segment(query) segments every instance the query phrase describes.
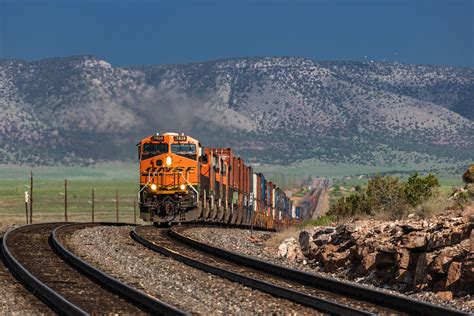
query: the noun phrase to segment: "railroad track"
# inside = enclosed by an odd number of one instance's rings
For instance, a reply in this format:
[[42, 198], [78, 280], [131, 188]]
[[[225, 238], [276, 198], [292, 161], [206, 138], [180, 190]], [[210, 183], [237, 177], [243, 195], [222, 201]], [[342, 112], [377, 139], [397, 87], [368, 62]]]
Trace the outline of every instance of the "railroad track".
[[2, 249], [6, 262], [10, 269], [24, 284], [58, 313], [72, 315], [103, 314], [149, 314], [185, 315], [186, 313], [129, 286], [111, 277], [90, 265], [70, 252], [61, 242], [65, 235], [82, 228], [103, 225], [99, 223], [75, 224], [66, 225], [62, 223], [46, 223], [23, 226], [12, 230], [3, 235]]
[[134, 228], [131, 234], [132, 238], [154, 251], [159, 252], [194, 267], [246, 285], [253, 288], [311, 307], [326, 313], [344, 315], [395, 314], [438, 315], [467, 315], [466, 313], [384, 292], [365, 287], [275, 265], [253, 258], [211, 246], [207, 244], [194, 240], [182, 234], [183, 227], [176, 226], [170, 229], [158, 229], [152, 226], [142, 226]]

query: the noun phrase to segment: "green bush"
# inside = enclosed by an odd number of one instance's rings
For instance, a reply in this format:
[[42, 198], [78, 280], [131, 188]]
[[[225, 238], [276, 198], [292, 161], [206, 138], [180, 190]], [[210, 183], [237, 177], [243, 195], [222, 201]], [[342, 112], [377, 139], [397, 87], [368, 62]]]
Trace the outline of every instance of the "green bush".
[[377, 176], [368, 182], [367, 190], [367, 199], [369, 215], [388, 214], [392, 217], [399, 218], [406, 210], [407, 200], [404, 192], [405, 184], [396, 177], [388, 176]]
[[432, 196], [433, 189], [440, 186], [438, 180], [434, 175], [430, 174], [424, 178], [418, 176], [418, 172], [409, 177], [404, 189], [405, 195], [408, 202], [413, 208], [425, 201]]
[[393, 219], [400, 218], [410, 209], [412, 209], [425, 202], [432, 196], [435, 188], [440, 187], [437, 178], [431, 174], [425, 177], [420, 177], [416, 172], [405, 182], [393, 176], [377, 176], [369, 181], [366, 189], [360, 189], [350, 196], [340, 198], [330, 206], [329, 215], [341, 218], [362, 215], [368, 215], [373, 216], [381, 214], [386, 215]]

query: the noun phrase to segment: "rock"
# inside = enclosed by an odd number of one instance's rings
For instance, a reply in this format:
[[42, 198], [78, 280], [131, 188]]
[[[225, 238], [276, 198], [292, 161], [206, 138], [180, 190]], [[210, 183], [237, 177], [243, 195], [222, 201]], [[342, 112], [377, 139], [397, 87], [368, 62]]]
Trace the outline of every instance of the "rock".
[[410, 252], [407, 250], [402, 248], [402, 249], [399, 250], [398, 255], [398, 262], [399, 268], [407, 270], [410, 264], [410, 257], [411, 259]]
[[396, 253], [384, 252], [378, 252], [375, 259], [375, 265], [378, 269], [382, 269], [391, 266], [389, 267], [394, 267], [394, 266], [396, 262]]
[[[402, 291], [425, 290], [436, 292], [450, 292], [442, 295], [465, 295], [474, 292], [474, 260], [474, 213], [472, 218], [461, 215], [462, 210], [453, 210], [425, 219], [418, 219], [415, 215], [406, 220], [387, 222], [372, 219], [354, 220], [336, 227], [315, 227], [312, 231], [300, 233], [299, 242], [302, 251], [308, 258], [316, 260], [316, 264], [325, 271], [337, 274], [343, 273], [350, 278], [362, 277], [366, 282], [379, 286], [386, 285]], [[298, 251], [287, 244], [282, 251], [286, 250], [285, 257], [289, 258], [298, 257]]]
[[405, 247], [410, 249], [419, 248], [425, 247], [426, 243], [426, 234], [422, 232], [412, 232], [407, 235], [405, 235], [402, 239], [402, 243]]
[[312, 238], [311, 234], [307, 231], [301, 231], [299, 235], [299, 244], [301, 248], [302, 253], [306, 256], [310, 255], [309, 254], [310, 246], [313, 241]]
[[392, 243], [384, 243], [386, 244], [377, 245], [376, 248], [377, 251], [388, 253], [393, 253], [393, 254], [397, 253], [397, 249], [395, 245]]
[[400, 226], [404, 232], [405, 233], [409, 233], [413, 231], [419, 231], [423, 229], [423, 228], [422, 224], [415, 222], [413, 223], [409, 223], [401, 225]]
[[374, 265], [376, 261], [376, 258], [377, 252], [371, 252], [373, 253], [369, 253], [365, 256], [363, 258], [356, 271], [356, 275], [365, 275]]
[[318, 249], [316, 256], [317, 261], [324, 265], [327, 260], [332, 253], [337, 251], [338, 247], [332, 244], [328, 244]]
[[322, 246], [328, 244], [330, 240], [330, 235], [325, 234], [318, 236], [314, 241], [314, 243], [318, 246]]
[[453, 295], [451, 291], [438, 291], [437, 293], [436, 291], [436, 296], [440, 298], [440, 299], [447, 300], [451, 300], [453, 299]]
[[474, 294], [474, 287], [471, 285], [474, 284], [474, 252], [470, 252], [462, 261], [461, 273], [460, 284], [459, 288], [463, 290], [469, 294], [472, 295]]
[[451, 262], [451, 263], [448, 270], [448, 274], [445, 287], [447, 288], [451, 286], [460, 279], [461, 275], [461, 271], [462, 263], [460, 262]]
[[463, 175], [463, 181], [466, 183], [474, 183], [474, 164], [471, 164], [466, 170]]
[[295, 238], [291, 237], [284, 240], [282, 244], [278, 247], [278, 255], [281, 257], [285, 257], [290, 260], [303, 260], [304, 256], [299, 246], [300, 245], [296, 242]]
[[399, 269], [396, 278], [397, 282], [406, 284], [407, 285], [411, 285], [413, 282], [413, 273], [411, 270], [403, 269]]
[[278, 255], [281, 257], [285, 257], [288, 249], [288, 245], [285, 243], [283, 243], [279, 245], [278, 250]]
[[346, 225], [338, 225], [340, 226], [336, 227], [336, 233], [341, 235], [345, 233], [346, 229]]
[[469, 241], [470, 239], [470, 251], [474, 253], [474, 230], [471, 230], [470, 236]]
[[[462, 212], [463, 217], [467, 217], [468, 218], [472, 221], [474, 214], [474, 206], [468, 206], [464, 208], [463, 213]], [[473, 186], [474, 188], [474, 185]]]
[[427, 247], [425, 248], [429, 251], [431, 251], [451, 244], [451, 241], [443, 236], [443, 232], [438, 231], [431, 234], [430, 235], [427, 242]]
[[439, 252], [439, 253], [434, 260], [429, 273], [443, 274], [447, 273], [448, 268], [450, 263], [453, 259], [453, 258], [456, 254], [457, 253], [455, 248], [453, 247], [447, 247], [443, 249]]
[[433, 261], [434, 255], [431, 253], [423, 253], [419, 255], [416, 266], [413, 282], [413, 287], [418, 288], [416, 289], [421, 289], [427, 286], [428, 278], [427, 271], [428, 267], [431, 263]]
[[458, 226], [459, 227], [453, 227], [452, 231], [450, 233], [450, 238], [449, 236], [450, 244], [456, 244], [461, 242], [463, 234], [463, 232], [462, 228]]
[[330, 254], [329, 255], [324, 265], [324, 270], [328, 272], [330, 272], [334, 271], [340, 267], [344, 266], [350, 259], [351, 255], [352, 257], [352, 253], [350, 249], [348, 249], [342, 252], [334, 252]]
[[323, 228], [325, 234], [331, 234], [335, 232], [336, 231], [335, 227], [327, 226]]

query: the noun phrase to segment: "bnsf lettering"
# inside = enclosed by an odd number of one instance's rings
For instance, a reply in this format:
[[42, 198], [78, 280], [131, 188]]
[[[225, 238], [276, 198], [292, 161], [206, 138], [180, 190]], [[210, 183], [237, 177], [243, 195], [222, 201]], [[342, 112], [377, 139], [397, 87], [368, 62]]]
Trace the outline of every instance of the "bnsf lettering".
[[152, 174], [156, 172], [157, 174], [172, 173], [180, 173], [178, 172], [185, 173], [195, 173], [196, 167], [160, 167], [158, 168], [153, 166], [149, 166], [143, 173], [142, 171], [142, 176], [146, 176], [150, 173]]

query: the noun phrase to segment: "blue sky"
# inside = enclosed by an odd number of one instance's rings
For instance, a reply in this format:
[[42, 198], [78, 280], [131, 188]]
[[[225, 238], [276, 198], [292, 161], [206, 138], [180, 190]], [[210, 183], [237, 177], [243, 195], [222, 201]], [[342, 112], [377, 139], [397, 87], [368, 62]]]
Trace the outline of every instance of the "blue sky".
[[360, 0], [346, 1], [328, 0], [324, 1], [282, 0], [269, 1], [247, 0], [188, 1], [182, 0], [167, 1], [57, 0], [0, 0], [0, 58], [11, 58], [33, 60], [51, 57], [88, 54], [102, 58], [116, 65], [181, 63], [234, 57], [257, 56], [297, 56], [320, 60], [383, 60], [410, 63], [464, 66], [474, 67], [474, 0]]

